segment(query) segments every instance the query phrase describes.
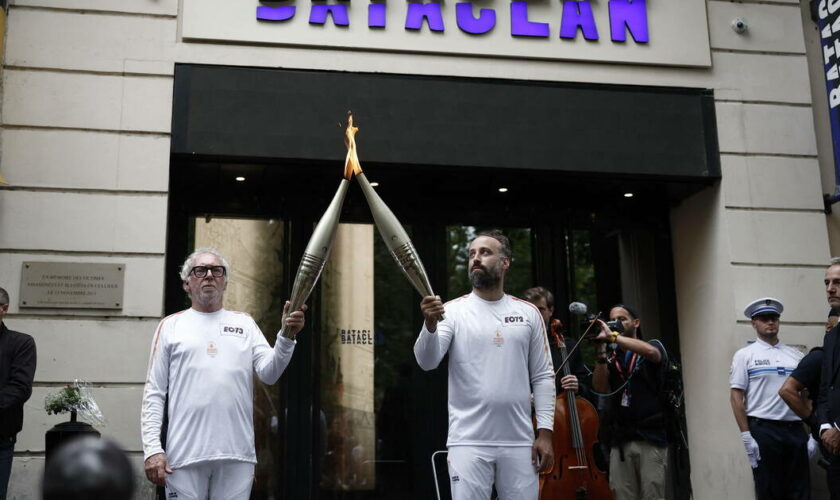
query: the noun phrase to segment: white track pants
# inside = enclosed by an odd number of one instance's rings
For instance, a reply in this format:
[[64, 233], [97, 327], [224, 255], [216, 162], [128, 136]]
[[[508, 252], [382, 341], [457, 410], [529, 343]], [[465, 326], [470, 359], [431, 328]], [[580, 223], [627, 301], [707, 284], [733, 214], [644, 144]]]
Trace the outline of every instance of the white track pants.
[[535, 467], [531, 462], [531, 447], [456, 446], [448, 448], [448, 461], [451, 491], [453, 500], [490, 500], [493, 483], [501, 500], [537, 500], [539, 487], [538, 476]]
[[167, 500], [249, 500], [254, 477], [255, 464], [238, 461], [210, 461], [190, 465], [176, 469], [166, 479], [166, 490]]

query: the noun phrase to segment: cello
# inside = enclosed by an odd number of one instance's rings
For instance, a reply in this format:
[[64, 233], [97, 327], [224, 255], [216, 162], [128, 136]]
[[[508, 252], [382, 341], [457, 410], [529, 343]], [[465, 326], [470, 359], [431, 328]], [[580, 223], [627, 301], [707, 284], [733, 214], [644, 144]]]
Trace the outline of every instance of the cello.
[[[611, 500], [612, 496], [606, 474], [597, 467], [593, 456], [597, 441], [599, 419], [595, 407], [587, 400], [575, 394], [573, 390], [567, 390], [556, 396], [553, 439], [553, 443], [555, 459], [554, 466], [540, 477], [540, 489], [539, 500]], [[551, 322], [551, 335], [564, 360], [568, 357], [560, 320], [554, 318]], [[563, 376], [572, 374], [568, 363], [563, 363]]]

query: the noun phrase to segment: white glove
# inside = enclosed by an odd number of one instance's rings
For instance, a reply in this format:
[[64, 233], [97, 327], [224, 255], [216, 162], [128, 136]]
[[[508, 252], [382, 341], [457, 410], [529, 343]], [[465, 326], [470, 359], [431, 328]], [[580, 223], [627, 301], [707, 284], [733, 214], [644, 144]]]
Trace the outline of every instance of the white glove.
[[809, 435], [809, 440], [807, 444], [807, 448], [808, 456], [809, 460], [813, 459], [817, 452], [819, 448], [818, 442], [814, 439], [813, 435]]
[[758, 443], [754, 439], [749, 431], [741, 432], [741, 438], [747, 453], [750, 464], [752, 468], [758, 468], [758, 463], [761, 459], [760, 454]]

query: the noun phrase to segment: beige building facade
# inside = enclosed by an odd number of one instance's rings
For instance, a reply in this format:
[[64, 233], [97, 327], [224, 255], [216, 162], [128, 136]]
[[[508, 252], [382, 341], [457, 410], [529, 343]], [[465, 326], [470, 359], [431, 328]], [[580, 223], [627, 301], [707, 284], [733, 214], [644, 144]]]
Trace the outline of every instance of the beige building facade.
[[[153, 495], [142, 474], [139, 411], [151, 336], [164, 311], [165, 282], [176, 275], [166, 264], [175, 64], [272, 68], [624, 86], [708, 89], [713, 92], [721, 178], [672, 207], [670, 225], [680, 349], [684, 367], [693, 492], [696, 499], [752, 498], [752, 480], [728, 401], [728, 370], [733, 353], [755, 335], [740, 311], [753, 298], [772, 295], [785, 302], [783, 341], [808, 349], [821, 343], [827, 307], [822, 286], [823, 271], [831, 255], [840, 253], [840, 215], [823, 213], [822, 193], [835, 191], [818, 33], [807, 8], [794, 0], [727, 2], [649, 2], [651, 33], [668, 24], [670, 33], [640, 49], [632, 42], [610, 43], [606, 2], [598, 2], [599, 46], [578, 38], [572, 42], [557, 39], [558, 22], [551, 24], [550, 44], [563, 45], [561, 55], [534, 54], [509, 32], [508, 20], [500, 12], [495, 36], [478, 44], [458, 31], [451, 17], [444, 17], [448, 31], [439, 36], [429, 30], [407, 33], [400, 17], [385, 30], [372, 33], [361, 16], [344, 33], [333, 26], [308, 26], [309, 3], [300, 2], [289, 30], [298, 37], [282, 38], [284, 26], [257, 24], [253, 13], [260, 3], [189, 0], [12, 0], [8, 2], [2, 85], [0, 173], [10, 184], [0, 186], [0, 283], [13, 297], [6, 323], [35, 337], [40, 353], [35, 387], [17, 445], [9, 498], [37, 498], [44, 461], [44, 432], [64, 418], [46, 415], [41, 406], [46, 394], [75, 379], [88, 380], [108, 422], [100, 431], [120, 443], [130, 454], [141, 489], [138, 499]], [[24, 261], [125, 263], [124, 306], [117, 312], [19, 308], [17, 300]], [[815, 498], [827, 498], [821, 472], [814, 474]], [[731, 26], [736, 18], [747, 20], [748, 30], [740, 35]], [[555, 15], [548, 11], [532, 10], [532, 19]], [[423, 48], [424, 36], [436, 46]]]

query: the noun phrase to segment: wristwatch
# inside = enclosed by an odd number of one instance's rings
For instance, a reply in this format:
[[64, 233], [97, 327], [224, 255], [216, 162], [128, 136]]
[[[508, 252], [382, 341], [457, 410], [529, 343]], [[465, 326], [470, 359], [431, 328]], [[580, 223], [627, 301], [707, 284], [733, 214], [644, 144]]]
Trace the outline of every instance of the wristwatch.
[[614, 331], [611, 334], [611, 338], [610, 343], [616, 343], [617, 339], [617, 338], [619, 335], [619, 333]]

